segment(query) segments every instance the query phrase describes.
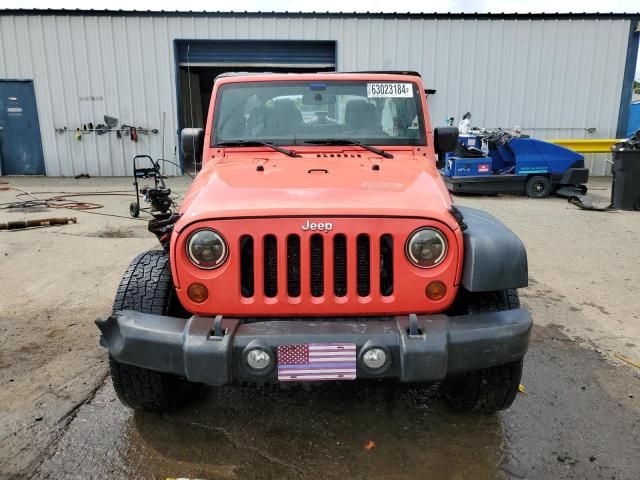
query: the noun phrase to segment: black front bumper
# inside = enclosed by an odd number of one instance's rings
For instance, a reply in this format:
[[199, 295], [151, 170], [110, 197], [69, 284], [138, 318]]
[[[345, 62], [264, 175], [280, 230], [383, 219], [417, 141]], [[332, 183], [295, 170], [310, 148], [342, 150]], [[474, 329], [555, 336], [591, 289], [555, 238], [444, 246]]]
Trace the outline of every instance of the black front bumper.
[[[236, 319], [223, 319], [219, 329], [214, 329], [214, 318], [196, 316], [186, 319], [146, 314], [133, 311], [119, 311], [106, 319], [95, 321], [102, 333], [101, 342], [118, 362], [183, 376], [191, 381], [214, 385], [247, 382], [274, 382], [278, 380], [275, 366], [259, 373], [250, 369], [245, 360], [246, 353], [253, 348], [261, 348], [270, 352], [275, 360], [277, 346], [310, 343], [335, 342], [347, 342], [356, 344], [358, 355], [357, 376], [363, 378], [395, 378], [407, 382], [430, 382], [440, 380], [451, 374], [494, 366], [521, 359], [526, 354], [532, 322], [530, 314], [524, 308], [505, 311], [460, 316], [432, 315], [417, 316], [418, 331], [411, 334], [409, 316], [380, 319], [355, 319], [271, 320], [249, 323]], [[370, 372], [360, 362], [361, 354], [371, 347], [381, 347], [388, 353], [391, 362], [379, 372]]]

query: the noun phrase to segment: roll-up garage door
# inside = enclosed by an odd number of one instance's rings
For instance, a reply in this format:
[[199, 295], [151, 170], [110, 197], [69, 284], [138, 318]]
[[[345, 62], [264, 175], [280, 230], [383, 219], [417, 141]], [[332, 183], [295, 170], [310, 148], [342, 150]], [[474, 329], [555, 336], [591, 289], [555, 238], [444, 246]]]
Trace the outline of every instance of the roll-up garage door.
[[176, 45], [177, 60], [180, 66], [242, 66], [247, 67], [252, 66], [272, 67], [335, 68], [336, 60], [336, 42], [332, 41], [248, 40], [177, 40]]

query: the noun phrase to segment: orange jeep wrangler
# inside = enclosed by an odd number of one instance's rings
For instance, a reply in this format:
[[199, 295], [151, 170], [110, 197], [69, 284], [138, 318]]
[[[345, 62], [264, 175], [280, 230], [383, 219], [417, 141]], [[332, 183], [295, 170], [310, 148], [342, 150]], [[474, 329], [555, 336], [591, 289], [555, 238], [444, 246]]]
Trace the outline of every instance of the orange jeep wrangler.
[[478, 210], [454, 206], [436, 166], [436, 153], [454, 150], [458, 129], [431, 127], [424, 86], [417, 72], [361, 72], [304, 74], [226, 74], [215, 79], [206, 129], [186, 129], [181, 141], [190, 153], [202, 152], [202, 166], [177, 213], [169, 212], [149, 222], [164, 248], [143, 253], [130, 264], [117, 291], [112, 315], [98, 322], [102, 345], [108, 349], [112, 382], [121, 401], [132, 408], [161, 411], [177, 408], [189, 400], [201, 385], [382, 379], [425, 384], [441, 381], [446, 398], [458, 409], [490, 413], [510, 406], [517, 392], [532, 324], [531, 315], [520, 306], [516, 289], [528, 285], [527, 258], [522, 242], [500, 221]]

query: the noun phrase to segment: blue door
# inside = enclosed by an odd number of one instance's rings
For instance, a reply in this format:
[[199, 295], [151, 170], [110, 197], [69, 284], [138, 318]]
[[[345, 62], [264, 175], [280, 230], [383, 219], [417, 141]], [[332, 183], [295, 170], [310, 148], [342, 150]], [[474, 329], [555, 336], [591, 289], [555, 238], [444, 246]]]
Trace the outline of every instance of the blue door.
[[45, 173], [41, 139], [33, 83], [32, 81], [8, 81], [0, 80], [0, 165], [2, 175], [44, 175]]

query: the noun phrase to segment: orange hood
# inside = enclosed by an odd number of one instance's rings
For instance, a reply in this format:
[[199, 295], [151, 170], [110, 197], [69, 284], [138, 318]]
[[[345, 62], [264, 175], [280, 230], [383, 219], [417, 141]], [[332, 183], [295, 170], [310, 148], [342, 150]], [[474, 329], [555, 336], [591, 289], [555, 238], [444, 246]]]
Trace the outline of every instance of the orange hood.
[[180, 210], [182, 217], [176, 226], [177, 231], [196, 221], [220, 218], [284, 216], [368, 216], [423, 217], [440, 220], [454, 230], [459, 227], [448, 211], [451, 207], [450, 196], [432, 160], [414, 156], [412, 152], [394, 152], [395, 158], [385, 159], [362, 152], [359, 158], [332, 157], [328, 155], [306, 154], [298, 158], [290, 158], [278, 153], [257, 155], [245, 152], [244, 156], [238, 153], [217, 161], [208, 161], [193, 183], [186, 195]]

